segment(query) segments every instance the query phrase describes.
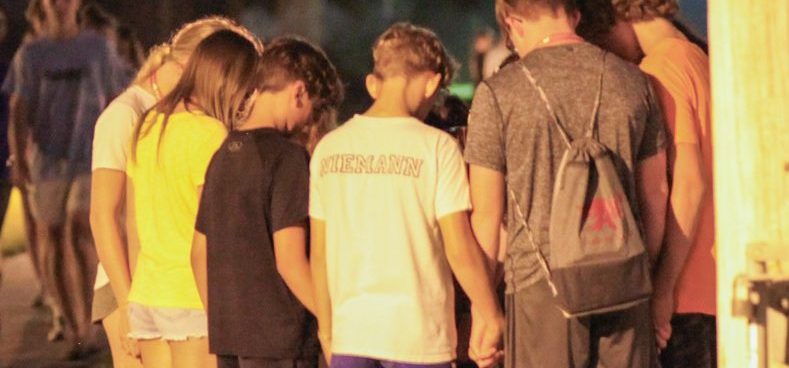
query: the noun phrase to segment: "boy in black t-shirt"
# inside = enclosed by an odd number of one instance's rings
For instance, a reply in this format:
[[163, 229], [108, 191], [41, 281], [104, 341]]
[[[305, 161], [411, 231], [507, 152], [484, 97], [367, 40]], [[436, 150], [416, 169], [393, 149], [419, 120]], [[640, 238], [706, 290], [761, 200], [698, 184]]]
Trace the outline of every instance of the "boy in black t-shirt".
[[317, 367], [318, 347], [313, 319], [306, 311], [314, 311], [313, 284], [307, 257], [306, 228], [308, 213], [308, 154], [304, 147], [292, 141], [290, 134], [331, 114], [342, 99], [342, 87], [335, 68], [321, 50], [306, 41], [294, 38], [280, 38], [267, 46], [258, 68], [259, 89], [250, 116], [239, 130], [232, 131], [212, 160], [207, 173], [198, 215], [192, 254], [193, 268], [203, 303], [207, 306], [210, 351], [218, 355], [218, 367]]

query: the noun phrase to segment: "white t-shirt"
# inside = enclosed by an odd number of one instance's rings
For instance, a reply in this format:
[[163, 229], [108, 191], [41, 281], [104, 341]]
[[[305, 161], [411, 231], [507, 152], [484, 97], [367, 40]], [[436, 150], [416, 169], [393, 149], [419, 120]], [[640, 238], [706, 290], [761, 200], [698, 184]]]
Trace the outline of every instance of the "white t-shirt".
[[448, 362], [454, 359], [456, 342], [454, 311], [454, 293], [450, 267], [446, 258], [438, 220], [446, 215], [469, 210], [471, 206], [465, 165], [457, 143], [447, 134], [412, 118], [377, 118], [358, 115], [325, 137], [316, 148], [311, 163], [310, 217], [325, 221], [329, 291], [332, 303], [332, 353], [395, 361], [428, 364]]
[[[137, 85], [132, 85], [109, 104], [99, 117], [95, 126], [92, 156], [92, 170], [103, 169], [109, 169], [125, 172], [127, 159], [134, 127], [143, 114], [156, 103], [156, 97]], [[109, 284], [109, 279], [103, 267], [99, 263], [94, 288], [98, 289]]]

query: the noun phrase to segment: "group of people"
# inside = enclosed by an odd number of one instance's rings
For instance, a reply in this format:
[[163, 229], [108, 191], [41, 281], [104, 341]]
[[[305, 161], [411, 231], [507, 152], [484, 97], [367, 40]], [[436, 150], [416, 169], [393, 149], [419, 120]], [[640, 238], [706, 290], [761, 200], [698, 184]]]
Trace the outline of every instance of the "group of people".
[[[47, 19], [43, 36], [20, 47], [2, 90], [10, 96], [9, 139], [13, 182], [27, 191], [37, 241], [51, 248], [38, 263], [44, 285], [62, 311], [67, 339], [82, 347], [89, 337], [90, 318], [105, 325], [116, 367], [336, 367], [451, 367], [458, 359], [454, 280], [470, 300], [471, 323], [467, 355], [477, 366], [536, 367], [715, 367], [716, 348], [708, 57], [670, 22], [678, 7], [675, 0], [496, 0], [496, 16], [516, 59], [480, 83], [472, 101], [464, 150], [450, 135], [423, 122], [442, 103], [457, 66], [439, 39], [431, 30], [404, 22], [392, 25], [372, 45], [373, 68], [365, 80], [373, 105], [332, 130], [345, 91], [334, 65], [319, 47], [299, 37], [279, 37], [265, 44], [232, 20], [213, 16], [186, 24], [167, 42], [153, 48], [130, 84], [123, 63], [105, 35], [81, 30], [76, 22], [80, 0], [41, 0]], [[616, 239], [638, 239], [631, 270], [649, 280], [644, 298], [577, 314], [563, 307], [573, 290], [619, 291], [624, 285], [585, 283], [583, 277], [564, 279], [551, 265], [575, 252], [594, 254], [591, 270], [602, 270], [610, 255], [551, 241], [572, 238], [555, 232], [561, 222], [580, 221], [583, 232], [612, 229]], [[608, 156], [621, 196], [599, 204], [585, 200], [611, 179], [593, 169], [581, 184], [562, 180], [581, 164], [567, 163], [566, 151], [602, 146], [592, 157], [580, 155], [582, 163]], [[564, 185], [585, 186], [577, 202], [581, 220], [552, 215]], [[503, 281], [506, 286], [503, 312], [495, 289]], [[555, 285], [573, 280], [569, 294]], [[631, 212], [631, 222], [618, 221]]]

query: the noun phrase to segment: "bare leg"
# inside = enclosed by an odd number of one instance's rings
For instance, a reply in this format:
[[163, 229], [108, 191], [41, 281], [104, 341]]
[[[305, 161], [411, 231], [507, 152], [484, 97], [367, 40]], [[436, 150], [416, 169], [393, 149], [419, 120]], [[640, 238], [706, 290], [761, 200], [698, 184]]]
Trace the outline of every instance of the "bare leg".
[[154, 340], [139, 340], [138, 344], [141, 352], [142, 363], [145, 368], [172, 368], [172, 360], [170, 348], [166, 341], [159, 339]]
[[75, 334], [75, 342], [89, 343], [91, 339], [92, 326], [90, 317], [93, 292], [93, 286], [98, 260], [89, 227], [88, 212], [82, 211], [76, 211], [67, 214], [63, 245], [64, 243], [66, 256], [63, 260], [64, 266], [62, 277], [65, 281], [67, 293], [65, 302], [70, 306], [65, 309], [72, 313], [65, 318]]
[[40, 223], [36, 223], [36, 239], [41, 251], [40, 258], [41, 262], [40, 267], [42, 271], [43, 283], [46, 287], [48, 297], [46, 301], [52, 310], [53, 325], [48, 335], [50, 341], [61, 339], [66, 332], [63, 323], [64, 316], [63, 309], [68, 307], [64, 303], [65, 293], [67, 292], [64, 287], [61, 275], [62, 263], [64, 256], [64, 248], [62, 242], [62, 226]]
[[185, 341], [170, 341], [169, 343], [172, 353], [172, 368], [216, 368], [216, 356], [209, 354], [208, 342], [208, 338], [190, 338]]

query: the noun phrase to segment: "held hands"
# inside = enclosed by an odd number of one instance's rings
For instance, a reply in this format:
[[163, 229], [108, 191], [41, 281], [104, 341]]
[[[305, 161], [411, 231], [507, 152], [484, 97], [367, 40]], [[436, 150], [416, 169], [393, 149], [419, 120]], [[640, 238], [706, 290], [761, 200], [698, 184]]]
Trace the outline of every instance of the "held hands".
[[652, 319], [655, 330], [656, 337], [659, 349], [665, 349], [672, 334], [671, 319], [675, 309], [675, 304], [673, 293], [669, 292], [665, 293], [656, 293], [651, 300], [651, 307]]
[[120, 317], [120, 323], [118, 332], [120, 335], [120, 341], [122, 341], [122, 345], [123, 349], [126, 353], [132, 357], [136, 358], [140, 358], [140, 353], [138, 345], [137, 340], [129, 337], [130, 329], [128, 313], [128, 306], [123, 306], [119, 307], [121, 316]]
[[503, 358], [504, 354], [501, 348], [502, 344], [502, 338], [505, 324], [504, 319], [500, 312], [492, 317], [484, 318], [472, 308], [472, 323], [469, 347], [469, 357], [481, 368], [485, 368], [494, 366]]

